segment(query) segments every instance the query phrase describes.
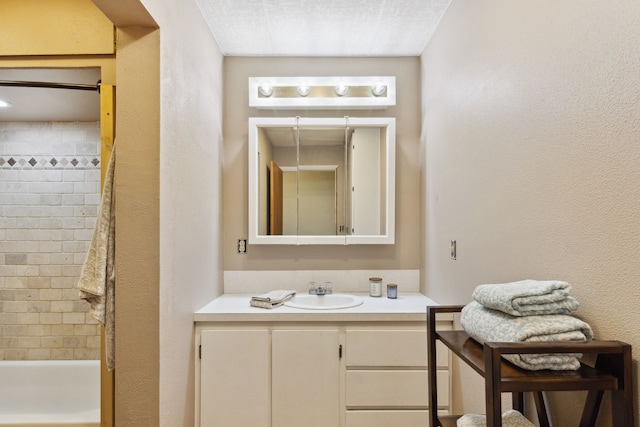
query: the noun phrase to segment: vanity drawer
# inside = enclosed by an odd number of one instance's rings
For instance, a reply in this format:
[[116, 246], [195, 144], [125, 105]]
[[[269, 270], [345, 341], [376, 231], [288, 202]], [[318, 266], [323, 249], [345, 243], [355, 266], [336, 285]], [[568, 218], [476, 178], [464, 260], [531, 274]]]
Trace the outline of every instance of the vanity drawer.
[[[346, 408], [366, 408], [370, 407], [383, 408], [428, 408], [428, 379], [426, 370], [347, 370], [346, 375]], [[445, 370], [438, 370], [438, 387], [439, 405], [448, 407], [449, 385], [449, 372]]]
[[429, 423], [428, 410], [376, 410], [374, 411], [347, 411], [346, 416], [346, 427], [426, 427]]
[[[348, 330], [346, 334], [346, 367], [400, 367], [427, 368], [426, 330]], [[437, 363], [438, 367], [448, 367], [448, 353], [445, 347], [437, 352], [438, 358]], [[439, 341], [437, 345], [442, 345]]]

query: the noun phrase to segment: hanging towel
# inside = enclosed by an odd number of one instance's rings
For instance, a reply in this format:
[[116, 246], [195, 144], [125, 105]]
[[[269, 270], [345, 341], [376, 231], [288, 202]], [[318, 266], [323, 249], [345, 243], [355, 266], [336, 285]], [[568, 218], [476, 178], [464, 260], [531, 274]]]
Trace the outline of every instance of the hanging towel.
[[[535, 427], [535, 425], [516, 410], [509, 410], [502, 414], [502, 425], [505, 427]], [[487, 427], [486, 417], [485, 415], [475, 414], [466, 414], [457, 420], [457, 427]]]
[[567, 282], [555, 280], [544, 281], [530, 280], [523, 280], [515, 282], [499, 284], [486, 284], [477, 286], [472, 295], [473, 299], [487, 308], [501, 311], [514, 316], [557, 314], [569, 314], [579, 307], [578, 301], [569, 295], [571, 287]]
[[90, 302], [90, 313], [105, 329], [105, 349], [107, 370], [112, 371], [115, 367], [115, 353], [114, 349], [115, 337], [115, 271], [114, 267], [115, 249], [115, 193], [114, 188], [115, 148], [114, 144], [105, 177], [100, 209], [97, 217], [92, 240], [83, 266], [78, 284], [80, 298]]
[[[588, 324], [581, 320], [568, 315], [548, 315], [515, 317], [499, 311], [488, 309], [473, 300], [462, 309], [460, 321], [465, 331], [478, 342], [526, 342], [587, 341], [593, 338], [592, 330]], [[554, 354], [506, 354], [502, 356], [516, 365], [529, 370], [577, 370], [580, 366], [579, 358], [582, 354], [572, 353], [558, 353]]]
[[295, 296], [296, 291], [292, 290], [276, 290], [264, 294], [252, 297], [250, 303], [251, 306], [270, 309], [278, 307], [284, 304], [288, 300]]

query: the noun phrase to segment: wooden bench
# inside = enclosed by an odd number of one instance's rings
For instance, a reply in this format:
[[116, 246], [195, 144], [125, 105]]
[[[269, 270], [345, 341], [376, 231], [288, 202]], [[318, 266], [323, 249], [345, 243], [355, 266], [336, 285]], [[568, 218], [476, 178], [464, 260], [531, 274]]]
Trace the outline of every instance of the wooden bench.
[[[513, 398], [513, 408], [524, 412], [524, 392], [532, 392], [539, 422], [541, 427], [550, 427], [543, 391], [565, 391], [588, 390], [579, 427], [594, 427], [604, 392], [611, 391], [612, 413], [612, 425], [616, 427], [634, 427], [632, 368], [631, 345], [618, 341], [555, 342], [541, 343], [487, 342], [483, 345], [471, 338], [464, 330], [440, 331], [435, 329], [437, 313], [459, 313], [464, 306], [427, 306], [427, 335], [428, 367], [436, 366], [436, 341], [439, 340], [483, 377], [485, 382], [486, 418], [488, 427], [502, 427], [501, 393], [510, 392]], [[522, 354], [527, 353], [578, 353], [596, 355], [595, 367], [582, 363], [580, 369], [575, 371], [554, 371], [550, 370], [532, 371], [519, 368], [502, 358], [502, 354]], [[430, 426], [455, 427], [459, 415], [439, 416], [436, 410], [430, 410]], [[437, 408], [437, 377], [434, 369], [429, 369], [429, 408]]]

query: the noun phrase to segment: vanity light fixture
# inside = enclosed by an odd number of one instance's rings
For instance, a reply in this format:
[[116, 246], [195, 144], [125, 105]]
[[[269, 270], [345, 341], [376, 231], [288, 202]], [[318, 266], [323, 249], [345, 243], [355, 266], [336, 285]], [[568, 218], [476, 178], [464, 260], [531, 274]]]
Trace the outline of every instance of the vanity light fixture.
[[387, 89], [386, 85], [382, 82], [376, 82], [372, 87], [371, 92], [372, 90], [373, 95], [377, 97], [383, 95]]
[[329, 77], [249, 77], [249, 106], [254, 108], [273, 109], [379, 109], [396, 105], [396, 87], [395, 76], [337, 76]]
[[335, 93], [339, 96], [343, 96], [346, 95], [349, 90], [349, 86], [348, 85], [344, 83], [339, 83], [341, 84], [336, 85], [334, 89], [335, 89]]
[[259, 90], [258, 88], [260, 95], [261, 95], [265, 97], [270, 97], [273, 93], [273, 87], [271, 84], [267, 83], [263, 83], [259, 85]]
[[303, 97], [304, 97], [308, 96], [311, 90], [311, 88], [309, 85], [302, 83], [304, 84], [299, 84], [296, 89], [298, 94]]

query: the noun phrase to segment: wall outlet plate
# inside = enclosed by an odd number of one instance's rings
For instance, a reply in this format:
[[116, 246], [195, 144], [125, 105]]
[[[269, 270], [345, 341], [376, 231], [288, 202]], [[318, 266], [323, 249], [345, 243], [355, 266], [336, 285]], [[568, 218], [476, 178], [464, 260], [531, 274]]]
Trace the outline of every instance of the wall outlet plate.
[[238, 239], [237, 244], [237, 250], [238, 254], [246, 254], [247, 248], [247, 240], [245, 239]]

